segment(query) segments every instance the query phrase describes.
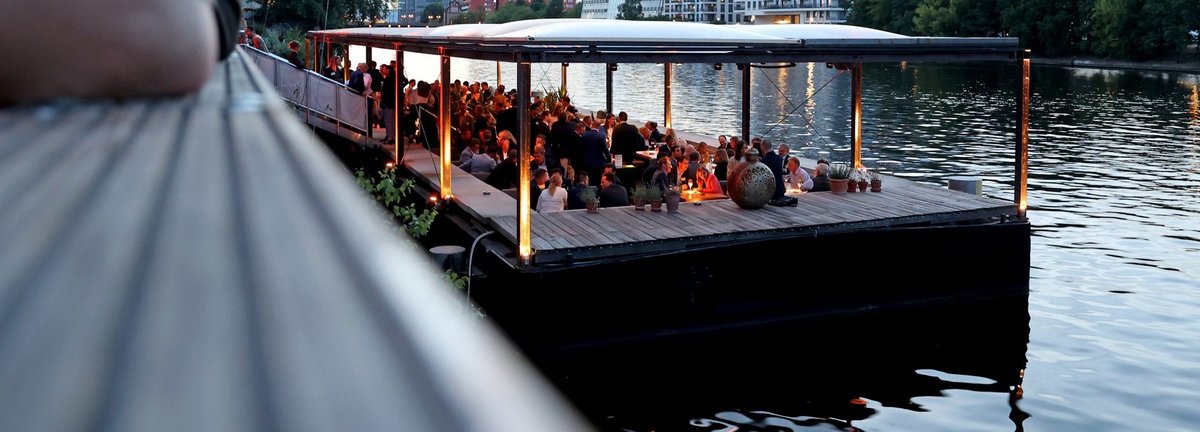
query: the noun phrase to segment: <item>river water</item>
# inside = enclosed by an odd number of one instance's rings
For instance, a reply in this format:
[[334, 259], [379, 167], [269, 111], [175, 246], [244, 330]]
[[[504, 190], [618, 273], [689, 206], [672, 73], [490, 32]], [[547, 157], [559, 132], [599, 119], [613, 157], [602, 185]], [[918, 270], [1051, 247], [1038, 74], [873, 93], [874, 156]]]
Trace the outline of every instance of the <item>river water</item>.
[[[1050, 67], [1033, 67], [1030, 137], [1029, 219], [1033, 226], [1029, 296], [1016, 304], [976, 311], [951, 310], [879, 316], [771, 333], [753, 341], [738, 338], [683, 348], [690, 354], [642, 359], [639, 374], [617, 367], [555, 378], [576, 403], [609, 430], [836, 430], [897, 431], [934, 430], [1126, 431], [1131, 430], [1188, 431], [1200, 428], [1200, 182], [1200, 75]], [[942, 186], [947, 175], [966, 174], [983, 177], [985, 195], [1012, 199], [1015, 64], [869, 64], [864, 74], [864, 161], [871, 168]], [[791, 145], [794, 153], [813, 158], [826, 151], [836, 160], [847, 159], [850, 76], [819, 64], [801, 64], [790, 69], [753, 70], [752, 133]], [[739, 132], [740, 74], [731, 64], [718, 71], [710, 65], [676, 65], [672, 122], [677, 129], [706, 136]], [[622, 64], [616, 75], [615, 108], [639, 119], [662, 121], [662, 66]], [[567, 86], [577, 107], [604, 107], [604, 73], [601, 65], [570, 65]], [[496, 82], [495, 63], [457, 61], [455, 78]], [[534, 89], [558, 87], [559, 65], [533, 65]], [[512, 89], [516, 70], [504, 64], [501, 82]], [[413, 74], [421, 77], [420, 60], [405, 57]], [[986, 277], [986, 263], [982, 263], [977, 277]]]

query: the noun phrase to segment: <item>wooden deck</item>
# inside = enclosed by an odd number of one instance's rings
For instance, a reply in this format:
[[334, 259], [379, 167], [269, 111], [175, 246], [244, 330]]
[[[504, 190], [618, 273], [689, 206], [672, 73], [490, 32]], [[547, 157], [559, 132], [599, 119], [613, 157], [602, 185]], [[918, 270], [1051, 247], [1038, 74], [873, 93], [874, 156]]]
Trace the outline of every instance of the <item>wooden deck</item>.
[[[606, 208], [593, 215], [581, 210], [532, 215], [532, 241], [536, 263], [610, 258], [759, 240], [825, 235], [883, 228], [969, 222], [1017, 216], [1015, 203], [935, 187], [892, 176], [885, 176], [882, 193], [852, 193], [840, 196], [825, 192], [798, 194], [798, 207], [766, 207], [756, 210], [744, 210], [728, 199], [703, 202], [700, 206], [682, 202], [677, 213], [637, 211], [630, 207]], [[504, 193], [498, 191], [454, 166], [453, 189], [458, 205], [484, 225], [490, 225], [514, 245], [517, 234], [516, 201]], [[404, 161], [428, 188], [437, 184], [437, 177], [429, 161], [436, 161], [427, 150], [409, 147]], [[814, 161], [801, 161], [811, 165]]]
[[0, 429], [12, 431], [89, 430], [166, 431], [236, 430], [343, 431], [414, 430], [481, 431], [588, 430], [565, 403], [485, 322], [469, 322], [426, 257], [385, 228], [384, 220], [347, 173], [246, 60], [235, 51], [197, 95], [159, 100], [69, 101], [0, 110], [0, 372]]

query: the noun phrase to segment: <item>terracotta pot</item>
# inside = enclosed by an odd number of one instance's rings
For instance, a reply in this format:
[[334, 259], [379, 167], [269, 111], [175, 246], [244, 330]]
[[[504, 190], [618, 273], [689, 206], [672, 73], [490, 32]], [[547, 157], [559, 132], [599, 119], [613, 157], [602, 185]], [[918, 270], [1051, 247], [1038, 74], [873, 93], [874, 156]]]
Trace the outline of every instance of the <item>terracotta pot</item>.
[[632, 204], [635, 210], [640, 211], [644, 211], [644, 207], [645, 203], [643, 199], [639, 197], [633, 199]]
[[830, 184], [831, 192], [836, 195], [843, 195], [847, 193], [848, 179], [830, 179]]
[[882, 181], [880, 180], [874, 180], [870, 182], [871, 192], [881, 192]]
[[650, 203], [651, 211], [654, 212], [660, 212], [663, 201], [660, 199], [656, 199], [658, 200], [651, 200]]
[[664, 200], [668, 213], [673, 214], [677, 212], [679, 207], [680, 199], [680, 195], [674, 194], [668, 194], [664, 196]]
[[860, 192], [866, 192], [868, 188], [868, 182], [864, 180], [860, 180], [858, 183], [858, 188]]
[[846, 192], [849, 193], [855, 193], [857, 190], [857, 184], [855, 181], [847, 179], [847, 188]]
[[598, 213], [598, 202], [596, 201], [587, 201], [586, 203], [585, 201], [587, 213]]

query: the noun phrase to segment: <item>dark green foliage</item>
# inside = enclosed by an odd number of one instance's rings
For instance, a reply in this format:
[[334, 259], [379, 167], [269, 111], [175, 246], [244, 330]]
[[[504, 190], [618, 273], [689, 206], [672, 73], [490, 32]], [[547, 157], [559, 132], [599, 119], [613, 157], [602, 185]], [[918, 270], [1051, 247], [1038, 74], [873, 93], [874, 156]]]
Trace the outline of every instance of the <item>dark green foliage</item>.
[[643, 9], [640, 3], [640, 0], [626, 0], [619, 6], [617, 16], [616, 14], [616, 19], [625, 20], [639, 20], [643, 18]]
[[543, 16], [542, 12], [534, 10], [531, 6], [519, 4], [513, 2], [506, 4], [499, 9], [486, 16], [485, 22], [490, 23], [504, 23], [508, 22], [542, 18]]
[[356, 173], [357, 183], [393, 216], [398, 224], [398, 228], [414, 238], [418, 238], [427, 234], [432, 223], [437, 214], [434, 209], [417, 210], [415, 204], [403, 204], [405, 197], [411, 192], [414, 182], [410, 178], [399, 182], [394, 170], [380, 172], [373, 176], [367, 176], [363, 170], [359, 168]]
[[565, 12], [563, 18], [580, 18], [582, 14], [583, 1], [578, 1], [575, 5], [570, 11]]
[[439, 3], [431, 3], [426, 5], [419, 17], [421, 24], [429, 24], [431, 20], [436, 24], [441, 22], [445, 10], [443, 5]]
[[986, 36], [1005, 35], [1019, 37], [1023, 45], [1033, 50], [1035, 54], [1052, 56], [1093, 55], [1115, 58], [1143, 60], [1181, 56], [1192, 39], [1188, 32], [1200, 29], [1200, 4], [1195, 0], [852, 0], [847, 3], [849, 23], [909, 35], [950, 36]]
[[258, 12], [258, 16], [269, 25], [280, 23], [289, 23], [298, 25], [305, 29], [338, 28], [375, 21], [381, 17], [385, 8], [384, 0], [275, 0], [266, 2], [264, 8]]
[[[547, 4], [544, 14], [544, 18], [559, 18], [563, 17], [564, 12], [563, 3], [561, 0], [550, 0]], [[582, 1], [577, 4], [582, 5]]]

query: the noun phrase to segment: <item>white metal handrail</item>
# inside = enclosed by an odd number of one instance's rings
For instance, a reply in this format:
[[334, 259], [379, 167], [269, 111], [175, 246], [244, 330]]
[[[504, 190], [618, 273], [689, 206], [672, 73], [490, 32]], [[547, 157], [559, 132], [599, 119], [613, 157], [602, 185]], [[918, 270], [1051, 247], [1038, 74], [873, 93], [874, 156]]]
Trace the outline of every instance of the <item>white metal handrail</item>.
[[347, 127], [361, 133], [368, 133], [368, 105], [370, 101], [367, 97], [352, 90], [343, 84], [306, 69], [298, 68], [283, 58], [267, 52], [246, 46], [240, 46], [275, 87], [276, 91], [288, 102], [304, 110], [309, 115], [317, 114], [333, 121], [337, 127]]

